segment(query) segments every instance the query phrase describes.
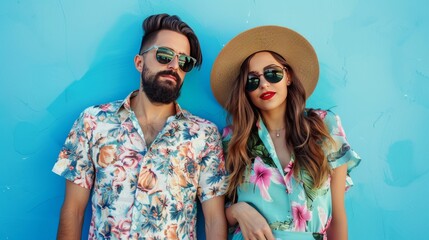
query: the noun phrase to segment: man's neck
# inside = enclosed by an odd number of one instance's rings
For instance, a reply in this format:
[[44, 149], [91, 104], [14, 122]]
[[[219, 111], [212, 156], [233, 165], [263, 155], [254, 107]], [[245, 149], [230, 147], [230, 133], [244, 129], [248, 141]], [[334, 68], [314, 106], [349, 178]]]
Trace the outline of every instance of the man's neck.
[[173, 103], [166, 104], [160, 103], [154, 103], [150, 101], [144, 92], [140, 89], [138, 93], [135, 97], [131, 99], [131, 107], [140, 123], [144, 125], [149, 124], [157, 124], [161, 123], [164, 124], [168, 117], [172, 116], [176, 113], [175, 104]]

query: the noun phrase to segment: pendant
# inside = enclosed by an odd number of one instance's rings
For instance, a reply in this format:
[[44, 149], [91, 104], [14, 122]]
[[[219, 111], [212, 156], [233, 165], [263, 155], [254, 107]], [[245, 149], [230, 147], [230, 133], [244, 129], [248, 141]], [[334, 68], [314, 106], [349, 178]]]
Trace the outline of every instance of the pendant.
[[275, 134], [275, 135], [277, 138], [280, 137], [281, 133], [285, 128], [280, 128], [282, 129], [274, 130], [269, 130], [268, 128], [268, 131], [271, 136]]

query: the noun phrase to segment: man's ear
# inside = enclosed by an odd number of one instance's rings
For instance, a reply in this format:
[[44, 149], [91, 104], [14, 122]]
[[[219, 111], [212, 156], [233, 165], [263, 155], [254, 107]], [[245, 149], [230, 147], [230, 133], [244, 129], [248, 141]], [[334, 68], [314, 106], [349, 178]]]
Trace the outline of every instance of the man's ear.
[[142, 72], [143, 68], [144, 61], [143, 56], [139, 55], [137, 55], [134, 57], [134, 61], [135, 67], [139, 72]]

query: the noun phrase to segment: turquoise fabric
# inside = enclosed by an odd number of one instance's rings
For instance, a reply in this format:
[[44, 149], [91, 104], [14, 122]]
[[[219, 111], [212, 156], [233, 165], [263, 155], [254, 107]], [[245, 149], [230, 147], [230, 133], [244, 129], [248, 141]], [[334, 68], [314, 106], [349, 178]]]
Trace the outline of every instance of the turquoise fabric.
[[[296, 232], [280, 231], [274, 230], [273, 232], [276, 238], [276, 240], [285, 240], [283, 239], [290, 240], [308, 240], [323, 239], [323, 235], [318, 235], [319, 237], [315, 234], [304, 232]], [[235, 234], [232, 239], [235, 240], [244, 240], [244, 238], [241, 233], [240, 231], [239, 233]]]
[[[246, 202], [259, 211], [267, 220], [276, 238], [283, 239], [323, 239], [330, 222], [332, 215], [330, 177], [319, 190], [313, 190], [306, 188], [302, 180], [294, 179], [292, 170], [295, 161], [293, 155], [288, 165], [283, 170], [278, 158], [271, 138], [267, 129], [262, 120], [257, 123], [254, 134], [249, 139], [248, 146], [254, 158], [253, 164], [246, 175], [245, 181], [237, 190], [238, 202]], [[348, 173], [360, 163], [360, 157], [353, 151], [348, 143], [339, 117], [331, 112], [318, 110], [318, 114], [323, 120], [335, 142], [334, 146], [324, 150], [330, 165], [332, 169], [347, 163]], [[232, 132], [230, 128], [225, 128], [223, 136], [224, 146], [229, 142]], [[239, 228], [237, 227], [232, 235], [232, 239], [243, 239]], [[345, 184], [346, 189], [354, 184], [348, 174]]]

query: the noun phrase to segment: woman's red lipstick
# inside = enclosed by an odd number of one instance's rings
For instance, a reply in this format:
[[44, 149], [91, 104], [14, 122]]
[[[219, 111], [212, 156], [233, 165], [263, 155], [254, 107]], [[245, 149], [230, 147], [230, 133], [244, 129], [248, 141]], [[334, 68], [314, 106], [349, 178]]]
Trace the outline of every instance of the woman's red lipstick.
[[260, 98], [263, 100], [268, 100], [272, 98], [276, 93], [271, 91], [268, 91], [260, 95]]

